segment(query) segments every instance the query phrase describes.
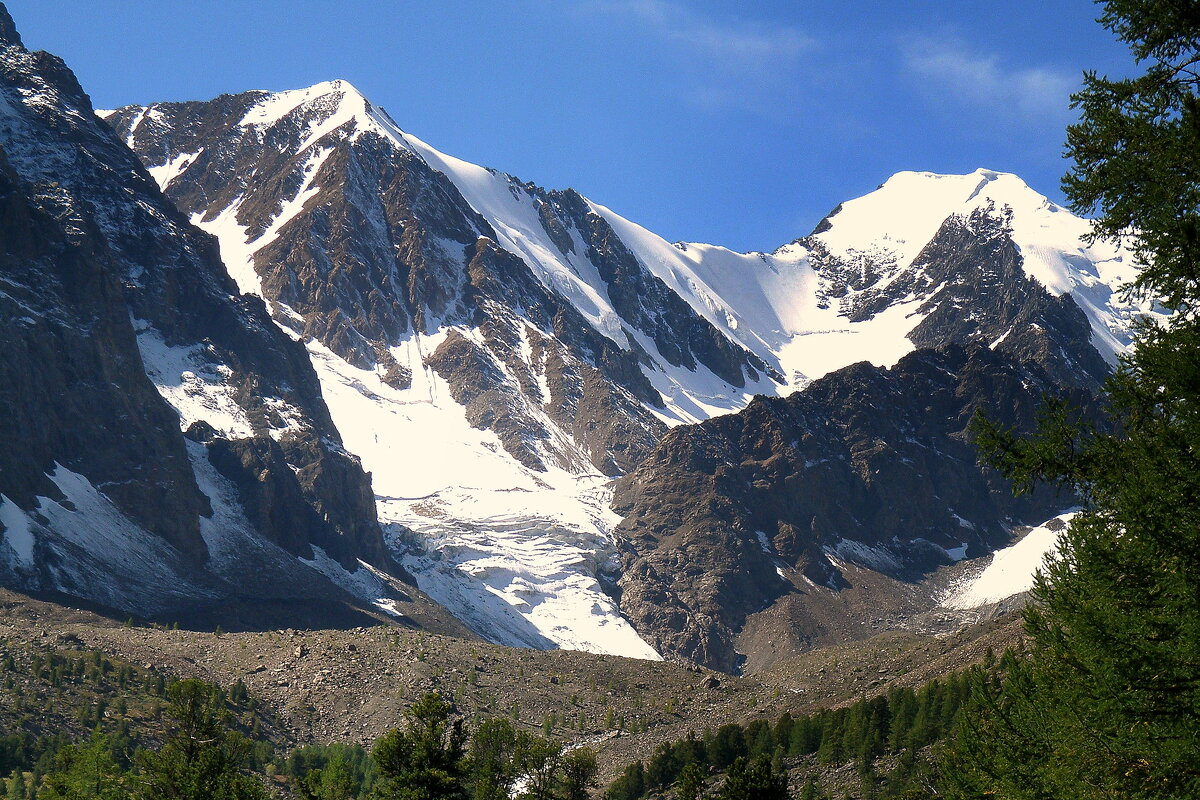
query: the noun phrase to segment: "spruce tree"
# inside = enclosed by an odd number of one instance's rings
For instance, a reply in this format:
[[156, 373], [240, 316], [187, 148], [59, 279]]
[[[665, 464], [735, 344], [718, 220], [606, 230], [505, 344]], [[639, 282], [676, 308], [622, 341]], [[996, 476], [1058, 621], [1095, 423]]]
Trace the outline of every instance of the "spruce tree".
[[144, 800], [265, 800], [269, 795], [258, 779], [243, 773], [250, 751], [248, 740], [228, 727], [229, 717], [221, 690], [217, 687], [199, 680], [191, 679], [171, 684], [166, 691], [170, 703], [169, 712], [176, 726], [159, 751], [142, 751], [138, 760], [138, 796]]
[[1063, 404], [1049, 404], [1036, 435], [1025, 440], [985, 422], [978, 425], [979, 441], [992, 464], [1006, 472], [1021, 489], [1043, 480], [1072, 488], [1085, 502], [1060, 539], [1058, 555], [1048, 560], [1033, 589], [1035, 601], [1025, 616], [1032, 647], [1028, 661], [1008, 659], [999, 682], [977, 674], [971, 711], [951, 765], [959, 795], [1005, 798], [1200, 798], [1200, 312], [1200, 6], [1177, 0], [1109, 0], [1099, 21], [1130, 47], [1144, 74], [1118, 81], [1088, 73], [1075, 101], [1082, 120], [1068, 130], [1068, 152], [1076, 164], [1063, 184], [1076, 212], [1098, 212], [1097, 236], [1126, 239], [1145, 266], [1131, 291], [1157, 300], [1175, 313], [1167, 324], [1141, 324], [1134, 349], [1107, 383], [1106, 421], [1091, 426]]
[[466, 736], [461, 719], [454, 718], [454, 707], [437, 693], [428, 693], [410, 708], [406, 728], [389, 731], [376, 742], [372, 755], [381, 776], [372, 793], [373, 800], [467, 800], [465, 754]]

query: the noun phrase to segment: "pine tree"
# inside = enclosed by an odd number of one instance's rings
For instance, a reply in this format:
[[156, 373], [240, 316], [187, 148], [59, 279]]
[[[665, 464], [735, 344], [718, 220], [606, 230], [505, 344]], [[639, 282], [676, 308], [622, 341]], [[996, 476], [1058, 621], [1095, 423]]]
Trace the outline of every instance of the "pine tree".
[[95, 732], [86, 743], [64, 747], [55, 757], [55, 769], [45, 777], [46, 790], [39, 795], [47, 800], [125, 800], [130, 797], [126, 786], [125, 776], [113, 757], [109, 738], [101, 733]]
[[556, 790], [562, 762], [562, 744], [545, 738], [531, 736], [524, 744], [520, 757], [520, 769], [526, 778], [527, 786], [520, 796], [525, 800], [553, 800]]
[[465, 754], [466, 736], [461, 719], [453, 718], [454, 707], [437, 693], [428, 693], [410, 708], [406, 728], [389, 731], [376, 742], [372, 755], [381, 777], [371, 796], [377, 800], [466, 800], [465, 775], [466, 769]]
[[719, 796], [721, 800], [789, 800], [787, 774], [773, 771], [769, 757], [761, 756], [752, 761], [740, 756], [729, 769], [725, 783]]
[[1009, 660], [998, 684], [976, 675], [971, 709], [952, 766], [960, 795], [1006, 798], [1188, 798], [1200, 796], [1200, 310], [1200, 14], [1195, 3], [1172, 0], [1109, 0], [1100, 21], [1130, 47], [1146, 74], [1116, 81], [1089, 73], [1075, 103], [1083, 118], [1068, 130], [1068, 149], [1076, 164], [1063, 184], [1077, 212], [1099, 211], [1098, 236], [1125, 237], [1145, 266], [1132, 291], [1156, 299], [1176, 313], [1167, 325], [1141, 325], [1135, 348], [1107, 384], [1107, 421], [1090, 426], [1061, 402], [1048, 405], [1036, 435], [1024, 440], [985, 422], [978, 425], [979, 441], [990, 461], [1023, 488], [1044, 480], [1074, 489], [1086, 504], [1060, 539], [1060, 554], [1048, 561], [1033, 590], [1035, 602], [1025, 617], [1032, 644], [1029, 661]]
[[14, 772], [8, 783], [7, 800], [26, 800], [27, 792], [25, 779], [23, 771], [19, 769]]
[[704, 785], [704, 772], [698, 764], [694, 761], [686, 764], [679, 776], [676, 793], [677, 800], [698, 800]]
[[472, 800], [508, 800], [513, 785], [519, 773], [518, 754], [519, 734], [507, 719], [494, 718], [483, 721], [472, 736], [468, 761], [468, 781]]
[[814, 776], [810, 774], [807, 778], [799, 796], [799, 800], [822, 800], [827, 797], [822, 791]]
[[558, 796], [563, 800], [589, 800], [591, 787], [595, 786], [598, 768], [595, 750], [583, 747], [572, 750], [561, 759]]
[[142, 751], [138, 760], [140, 789], [137, 795], [144, 800], [263, 800], [269, 796], [265, 788], [256, 778], [243, 774], [250, 748], [246, 739], [227, 727], [228, 715], [220, 688], [191, 678], [172, 684], [165, 690], [170, 703], [169, 712], [177, 726], [159, 751]]

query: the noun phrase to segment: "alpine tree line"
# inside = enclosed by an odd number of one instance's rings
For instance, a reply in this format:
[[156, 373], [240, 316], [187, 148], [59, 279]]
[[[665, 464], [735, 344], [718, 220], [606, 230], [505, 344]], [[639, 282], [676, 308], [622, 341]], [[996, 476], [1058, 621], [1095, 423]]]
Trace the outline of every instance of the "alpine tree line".
[[272, 784], [303, 800], [473, 800], [587, 800], [597, 773], [595, 753], [587, 748], [564, 749], [563, 744], [517, 729], [505, 718], [484, 719], [471, 734], [451, 703], [431, 692], [410, 707], [405, 724], [381, 736], [369, 753], [359, 745], [313, 745], [297, 748], [280, 765], [267, 765], [274, 751], [268, 742], [253, 739], [236, 729], [234, 711], [250, 700], [243, 685], [228, 693], [213, 684], [191, 679], [172, 683], [165, 688], [171, 730], [159, 747], [141, 747], [120, 724], [113, 732], [97, 728], [86, 740], [68, 743], [65, 736], [34, 738], [27, 734], [0, 738], [0, 756], [11, 771], [3, 786], [5, 800], [267, 800], [278, 795]]
[[[703, 734], [659, 745], [648, 760], [631, 763], [605, 793], [606, 800], [634, 800], [649, 796], [661, 796], [670, 789], [678, 800], [695, 800], [703, 795], [705, 783], [721, 784], [714, 797], [724, 800], [768, 800], [791, 797], [785, 768], [799, 764], [810, 768], [798, 795], [805, 800], [826, 798], [817, 776], [826, 767], [855, 763], [860, 786], [857, 796], [877, 799], [925, 796], [917, 793], [928, 785], [927, 763], [918, 760], [918, 754], [953, 733], [960, 710], [970, 695], [971, 675], [963, 671], [929, 683], [918, 690], [897, 687], [876, 698], [859, 700], [847, 706], [796, 718], [786, 713], [774, 723], [759, 719], [744, 725], [730, 723]], [[876, 772], [877, 760], [891, 754], [893, 766], [882, 777]], [[978, 669], [995, 671], [991, 661]], [[724, 775], [723, 781], [710, 780], [712, 774]]]
[[[0, 785], [5, 800], [264, 800], [280, 793], [306, 800], [585, 800], [596, 786], [596, 753], [586, 748], [565, 749], [563, 744], [516, 728], [506, 717], [491, 717], [468, 724], [442, 696], [428, 693], [409, 709], [404, 725], [381, 736], [370, 751], [356, 744], [306, 745], [279, 759], [248, 713], [256, 704], [240, 681], [229, 691], [197, 679], [168, 683], [159, 675], [147, 675], [150, 690], [162, 693], [167, 732], [159, 746], [146, 746], [130, 733], [129, 720], [99, 712], [92, 735], [74, 742], [65, 734], [37, 737], [27, 732], [0, 738], [0, 768], [9, 775]], [[732, 724], [656, 747], [648, 760], [634, 762], [604, 793], [606, 800], [630, 800], [669, 792], [681, 800], [714, 797], [724, 800], [770, 800], [791, 797], [785, 766], [804, 762], [814, 769], [797, 795], [805, 800], [826, 798], [815, 775], [823, 766], [855, 763], [865, 799], [899, 798], [929, 782], [925, 764], [914, 755], [949, 735], [970, 692], [971, 675], [959, 672], [918, 689], [896, 688], [881, 696], [805, 716]], [[877, 759], [894, 756], [886, 775], [875, 774]], [[74, 663], [68, 658], [56, 657], [47, 663]]]

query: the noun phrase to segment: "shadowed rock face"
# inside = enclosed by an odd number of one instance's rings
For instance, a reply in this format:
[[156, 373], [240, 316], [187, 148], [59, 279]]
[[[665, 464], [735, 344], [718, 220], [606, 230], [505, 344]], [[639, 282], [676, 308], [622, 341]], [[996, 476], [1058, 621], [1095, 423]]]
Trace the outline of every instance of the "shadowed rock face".
[[923, 318], [907, 336], [917, 347], [936, 347], [955, 342], [979, 342], [1042, 366], [1059, 384], [1098, 389], [1110, 369], [1092, 343], [1089, 322], [1069, 293], [1055, 297], [1023, 270], [1021, 253], [1011, 236], [1011, 210], [984, 206], [967, 215], [950, 215], [909, 266], [902, 271], [889, 261], [874, 261], [863, 255], [853, 264], [830, 254], [816, 238], [801, 240], [813, 250], [812, 258], [822, 282], [824, 303], [838, 302], [841, 314], [851, 321], [866, 321], [901, 301], [916, 299], [922, 302], [913, 313]]
[[[982, 556], [1007, 543], [1012, 524], [1038, 524], [1071, 502], [1048, 491], [1016, 499], [994, 472], [980, 468], [966, 429], [977, 409], [1008, 425], [1028, 429], [1044, 395], [1068, 393], [1087, 403], [1109, 370], [1092, 343], [1089, 322], [1069, 294], [1055, 297], [1025, 273], [1005, 212], [984, 206], [968, 216], [951, 215], [905, 271], [888, 262], [843, 262], [809, 239], [825, 298], [851, 320], [866, 320], [900, 302], [921, 301], [914, 312], [923, 318], [908, 337], [921, 348], [888, 370], [861, 363], [831, 374], [786, 399], [759, 398], [742, 412], [670, 432], [636, 471], [619, 482], [614, 505], [626, 518], [617, 531], [624, 538], [620, 606], [647, 640], [671, 654], [729, 671], [763, 641], [806, 638], [793, 632], [829, 626], [813, 604], [910, 604], [914, 584], [936, 567], [951, 561], [946, 551], [964, 548], [968, 557]], [[880, 573], [901, 583], [872, 593], [854, 592], [841, 566]], [[752, 641], [740, 642], [744, 624], [757, 614]]]
[[[67, 545], [38, 504], [63, 499], [63, 492], [51, 477], [60, 467], [78, 475], [128, 520], [155, 538], [145, 545], [193, 577], [205, 601], [233, 592], [336, 594], [332, 587], [228, 585], [207, 570], [216, 556], [202, 534], [203, 520], [214, 519], [214, 489], [198, 481], [198, 465], [180, 429], [189, 425], [238, 492], [234, 502], [251, 512], [254, 531], [280, 552], [311, 559], [315, 545], [354, 568], [358, 558], [388, 566], [366, 473], [341, 446], [304, 348], [279, 331], [259, 298], [241, 296], [223, 268], [213, 238], [191, 226], [159, 190], [133, 153], [94, 115], [89, 99], [62, 61], [49, 54], [24, 50], [6, 11], [0, 6], [0, 341], [0, 440], [0, 492], [33, 520], [33, 559], [9, 559], [4, 580], [29, 588], [54, 588], [88, 595], [87, 586], [60, 584], [60, 577], [107, 547], [102, 539]], [[147, 596], [142, 611], [155, 609], [157, 600]], [[17, 534], [6, 532], [10, 550]]]
[[1048, 491], [1014, 499], [1007, 483], [979, 465], [967, 432], [971, 416], [979, 409], [1008, 425], [1028, 428], [1043, 394], [1062, 390], [1038, 365], [977, 344], [916, 351], [888, 370], [861, 363], [835, 372], [788, 398], [759, 398], [742, 412], [671, 431], [641, 466], [618, 484], [615, 506], [626, 517], [617, 532], [622, 536], [621, 608], [648, 641], [670, 654], [728, 671], [738, 667], [736, 640], [746, 619], [786, 597], [794, 604], [829, 602], [822, 592], [847, 590], [846, 563], [910, 583], [951, 559], [946, 550], [965, 547], [968, 557], [982, 555], [1007, 542], [1011, 523], [1039, 523], [1070, 503]]

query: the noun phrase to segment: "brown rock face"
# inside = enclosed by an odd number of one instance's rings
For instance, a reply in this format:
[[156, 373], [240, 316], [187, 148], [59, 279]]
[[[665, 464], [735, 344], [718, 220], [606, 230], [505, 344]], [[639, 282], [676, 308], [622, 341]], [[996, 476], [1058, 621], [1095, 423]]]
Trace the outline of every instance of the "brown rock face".
[[[648, 377], [655, 367], [633, 338], [621, 344], [598, 332], [569, 299], [539, 278], [522, 258], [501, 248], [489, 222], [473, 209], [448, 178], [396, 138], [352, 115], [310, 141], [311, 126], [361, 104], [361, 115], [383, 115], [346, 85], [334, 82], [280, 118], [259, 125], [245, 122], [262, 93], [224, 96], [205, 103], [169, 103], [117, 111], [107, 120], [149, 166], [185, 158], [185, 166], [164, 188], [183, 210], [208, 220], [233, 212], [251, 240], [270, 228], [283, 208], [306, 186], [303, 205], [254, 256], [253, 268], [279, 322], [320, 342], [357, 367], [387, 372], [392, 366], [387, 350], [411, 335], [455, 326], [480, 332], [482, 341], [452, 337], [429, 363], [451, 386], [455, 399], [467, 406], [471, 424], [494, 431], [512, 456], [532, 470], [545, 469], [547, 462], [617, 475], [633, 466], [666, 428], [648, 409], [663, 406]], [[627, 333], [635, 330], [651, 341], [668, 364], [689, 369], [704, 367], [739, 388], [766, 369], [760, 360], [729, 340], [641, 264], [610, 227], [575, 191], [550, 192], [508, 177], [509, 191], [532, 206], [551, 243], [594, 266]], [[585, 454], [562, 449], [546, 418]]]
[[[0, 129], [0, 379], [4, 412], [0, 414], [0, 491], [21, 509], [32, 512], [41, 497], [60, 500], [63, 494], [47, 476], [59, 465], [78, 475], [137, 527], [150, 534], [145, 552], [196, 576], [196, 602], [250, 589], [223, 584], [200, 529], [213, 517], [217, 490], [197, 482], [200, 469], [182, 435], [180, 416], [161, 395], [168, 394], [203, 417], [215, 400], [190, 395], [181, 382], [200, 374], [193, 384], [217, 392], [226, 408], [247, 429], [236, 435], [198, 428], [235, 486], [268, 551], [274, 545], [303, 556], [318, 544], [349, 566], [361, 558], [387, 565], [367, 477], [355, 459], [342, 451], [306, 352], [271, 321], [261, 300], [239, 295], [219, 258], [214, 240], [194, 227], [162, 194], [133, 153], [95, 116], [88, 97], [59, 58], [23, 49], [6, 12], [0, 7], [0, 102], [6, 111]], [[63, 539], [47, 516], [34, 513], [34, 562], [9, 561], [4, 581], [30, 588], [54, 588], [91, 598], [105, 576], [88, 576], [87, 565], [108, 545], [99, 533], [93, 543]], [[334, 591], [292, 584], [262, 589], [275, 594]], [[160, 356], [180, 361], [173, 374], [158, 373], [151, 363]], [[314, 572], [281, 567], [281, 574], [323, 582]], [[161, 598], [149, 597], [141, 611], [161, 607]], [[128, 564], [146, 554], [127, 553]]]
[[966, 546], [968, 556], [981, 555], [1007, 541], [1007, 524], [1041, 522], [1071, 502], [1048, 492], [1014, 499], [1006, 483], [979, 465], [967, 432], [972, 414], [981, 409], [1010, 425], [1029, 426], [1042, 394], [1061, 391], [1039, 366], [984, 347], [951, 345], [941, 349], [916, 351], [888, 370], [860, 364], [835, 372], [788, 398], [759, 398], [742, 412], [671, 431], [639, 469], [619, 481], [615, 507], [626, 517], [620, 527], [624, 573], [620, 580], [621, 608], [646, 639], [667, 653], [731, 672], [739, 666], [737, 638], [748, 617], [783, 601], [791, 605], [789, 626], [803, 623], [805, 602], [829, 604], [828, 593], [845, 591], [863, 580], [848, 564], [903, 582], [913, 581], [950, 559], [946, 550]]

